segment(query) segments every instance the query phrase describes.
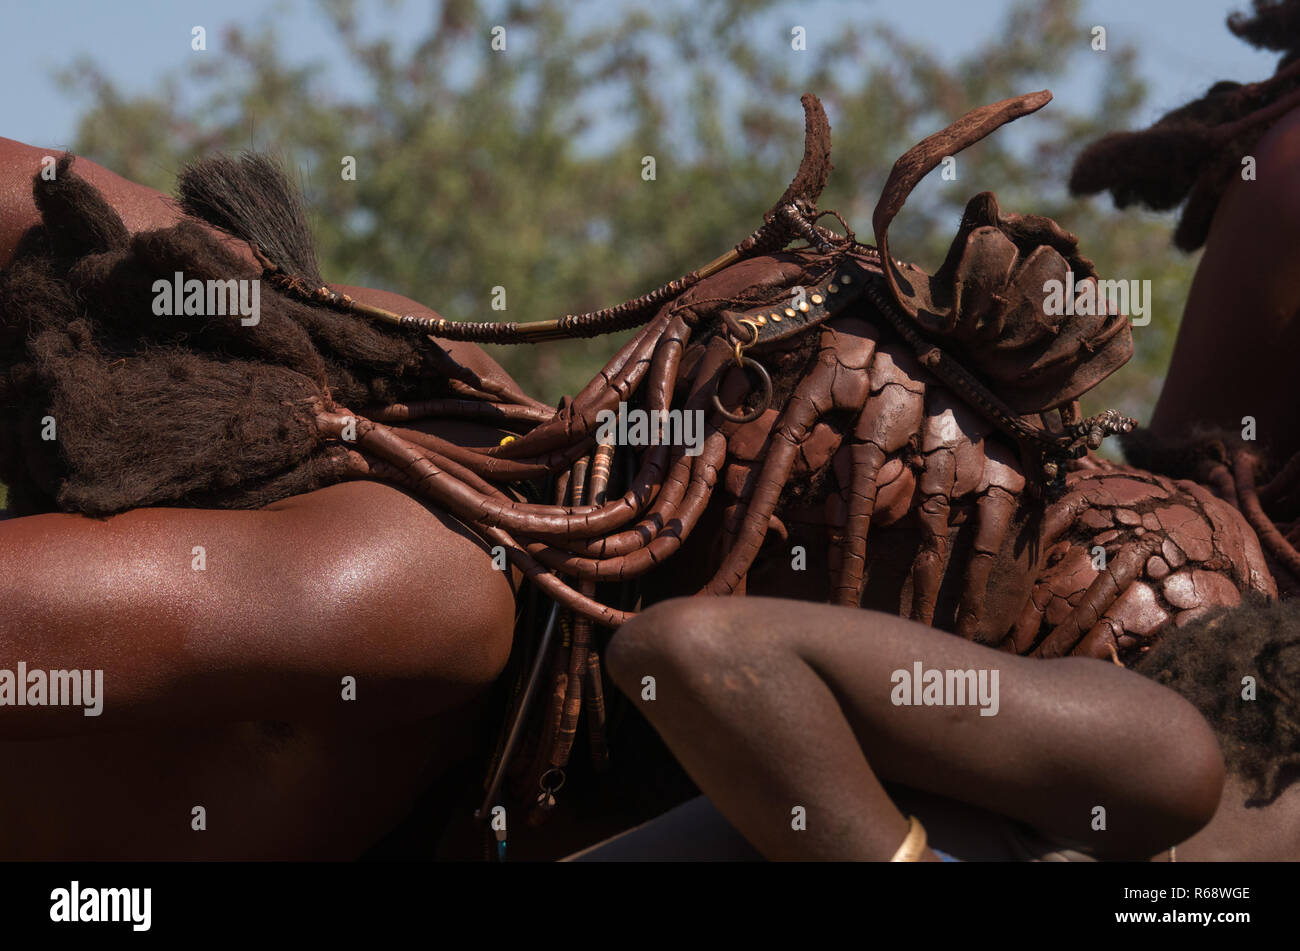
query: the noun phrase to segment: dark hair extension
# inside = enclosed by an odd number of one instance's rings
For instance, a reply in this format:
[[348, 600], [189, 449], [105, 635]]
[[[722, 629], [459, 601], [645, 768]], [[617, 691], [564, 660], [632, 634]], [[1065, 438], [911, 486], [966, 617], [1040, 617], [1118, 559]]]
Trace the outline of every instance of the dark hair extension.
[[[1118, 208], [1138, 204], [1156, 211], [1183, 207], [1174, 235], [1174, 245], [1188, 253], [1204, 245], [1218, 202], [1238, 169], [1241, 156], [1249, 153], [1278, 118], [1251, 123], [1250, 118], [1300, 87], [1300, 81], [1293, 77], [1268, 87], [1224, 81], [1214, 83], [1203, 97], [1170, 112], [1145, 131], [1110, 133], [1088, 146], [1074, 163], [1069, 183], [1070, 193], [1082, 196], [1108, 190]], [[1283, 51], [1278, 71], [1290, 65], [1300, 54], [1300, 0], [1254, 0], [1252, 16], [1236, 13], [1228, 18], [1228, 29], [1255, 47]], [[1215, 134], [1227, 125], [1245, 120], [1240, 131], [1226, 138]]]
[[[1232, 772], [1253, 783], [1258, 801], [1273, 802], [1300, 773], [1300, 607], [1293, 602], [1274, 602], [1257, 599], [1237, 607], [1212, 612], [1167, 635], [1136, 663], [1136, 671], [1178, 692], [1198, 708], [1219, 737], [1226, 764]], [[1255, 699], [1243, 699], [1245, 677], [1255, 679]]]
[[1290, 0], [1254, 0], [1252, 15], [1236, 12], [1227, 17], [1228, 28], [1235, 35], [1257, 48], [1281, 52], [1285, 54], [1280, 66], [1289, 63], [1300, 51], [1300, 6]]
[[221, 155], [186, 166], [178, 179], [178, 195], [182, 208], [187, 214], [210, 223], [222, 230], [256, 244], [267, 257], [293, 267], [295, 273], [317, 285], [324, 283], [320, 275], [305, 209], [300, 192], [292, 186], [279, 164], [269, 156], [258, 153], [245, 153], [236, 158]]
[[[315, 416], [329, 399], [349, 406], [424, 399], [449, 392], [425, 353], [434, 344], [285, 297], [268, 282], [259, 284], [259, 322], [245, 326], [237, 315], [159, 316], [153, 311], [154, 282], [181, 272], [186, 280], [259, 280], [262, 275], [195, 220], [132, 235], [97, 189], [74, 173], [72, 155], [63, 155], [51, 180], [37, 174], [32, 187], [42, 222], [23, 235], [13, 260], [0, 274], [0, 478], [10, 487], [11, 509], [22, 514], [55, 508], [101, 516], [145, 505], [259, 506], [339, 480], [347, 475], [348, 452], [323, 441], [316, 430]], [[275, 250], [314, 272], [315, 264], [300, 200], [268, 158], [245, 156], [235, 165], [260, 185], [248, 194], [281, 244]], [[202, 187], [228, 173], [233, 160], [221, 158], [190, 167], [183, 179], [187, 201], [216, 215], [222, 190]], [[40, 438], [45, 419], [52, 417], [56, 439]]]

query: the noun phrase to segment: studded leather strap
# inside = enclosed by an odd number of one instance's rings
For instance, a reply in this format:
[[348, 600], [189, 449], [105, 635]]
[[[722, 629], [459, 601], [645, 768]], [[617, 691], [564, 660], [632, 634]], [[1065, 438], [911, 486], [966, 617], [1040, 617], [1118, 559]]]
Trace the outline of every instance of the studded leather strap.
[[743, 326], [753, 337], [744, 341], [746, 348], [788, 338], [819, 324], [838, 313], [863, 294], [868, 280], [879, 279], [879, 274], [852, 257], [845, 257], [829, 275], [813, 286], [805, 287], [802, 294], [795, 295], [793, 287], [785, 300], [750, 310], [724, 312], [730, 324]]

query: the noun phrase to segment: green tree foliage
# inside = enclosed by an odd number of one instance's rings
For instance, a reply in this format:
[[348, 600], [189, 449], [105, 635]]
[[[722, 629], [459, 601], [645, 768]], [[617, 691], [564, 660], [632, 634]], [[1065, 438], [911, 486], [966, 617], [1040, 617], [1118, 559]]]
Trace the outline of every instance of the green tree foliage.
[[[1111, 405], [1144, 415], [1154, 400], [1193, 265], [1170, 248], [1170, 220], [1069, 199], [1062, 186], [1077, 150], [1104, 131], [1129, 127], [1144, 95], [1130, 47], [1094, 52], [1077, 2], [1020, 2], [977, 50], [951, 63], [859, 14], [803, 23], [799, 8], [766, 0], [664, 1], [647, 7], [561, 0], [497, 3], [443, 0], [422, 37], [408, 37], [370, 26], [390, 5], [360, 7], [349, 0], [329, 0], [319, 5], [342, 49], [309, 57], [268, 18], [209, 39], [209, 51], [143, 96], [123, 96], [90, 60], [63, 71], [64, 83], [88, 99], [75, 150], [135, 180], [170, 191], [177, 167], [213, 149], [273, 148], [299, 170], [311, 200], [323, 271], [333, 281], [396, 289], [455, 319], [540, 319], [614, 304], [706, 262], [747, 234], [785, 187], [802, 154], [801, 92], [817, 92], [832, 118], [835, 170], [821, 206], [838, 210], [868, 241], [875, 198], [895, 158], [914, 143], [974, 106], [1050, 85], [1092, 57], [1107, 56], [1101, 93], [1086, 112], [1059, 101], [958, 156], [955, 182], [930, 174], [896, 224], [895, 253], [933, 268], [941, 258], [969, 196], [994, 189], [1004, 209], [1050, 215], [1077, 234], [1105, 277], [1153, 280], [1154, 321], [1135, 331], [1137, 358], [1084, 407]], [[579, 388], [622, 341], [607, 338], [494, 350], [494, 354], [527, 389], [550, 402]], [[506, 288], [507, 312], [491, 310], [492, 288]], [[356, 181], [342, 180], [343, 156], [356, 157]], [[505, 26], [506, 50], [492, 50], [492, 30]], [[805, 27], [807, 50], [792, 48], [792, 30]], [[647, 155], [655, 159], [655, 179], [642, 178]]]

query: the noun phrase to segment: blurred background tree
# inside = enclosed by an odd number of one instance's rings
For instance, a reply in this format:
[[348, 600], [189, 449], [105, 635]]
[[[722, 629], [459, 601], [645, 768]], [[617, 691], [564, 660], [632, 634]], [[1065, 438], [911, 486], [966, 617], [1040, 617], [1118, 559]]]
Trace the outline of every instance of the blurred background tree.
[[[123, 96], [90, 58], [61, 72], [63, 86], [86, 101], [73, 149], [132, 179], [170, 192], [180, 165], [213, 150], [272, 149], [298, 170], [309, 196], [323, 271], [331, 281], [396, 289], [455, 319], [540, 319], [614, 304], [704, 263], [751, 231], [788, 182], [802, 153], [801, 92], [819, 94], [832, 121], [835, 170], [821, 204], [837, 210], [870, 242], [870, 213], [893, 160], [915, 142], [975, 106], [1053, 84], [1093, 53], [1077, 0], [1017, 3], [987, 43], [957, 62], [940, 62], [881, 23], [808, 32], [806, 51], [792, 48], [798, 14], [774, 0], [662, 1], [647, 8], [558, 0], [442, 0], [420, 38], [365, 34], [355, 0], [321, 0], [319, 10], [339, 39], [347, 61], [286, 64], [274, 17], [208, 38], [211, 51], [143, 96]], [[1154, 320], [1134, 333], [1138, 355], [1084, 403], [1089, 412], [1111, 405], [1144, 418], [1154, 403], [1195, 261], [1171, 249], [1169, 217], [1113, 210], [1107, 201], [1073, 201], [1063, 186], [1076, 152], [1102, 132], [1130, 127], [1145, 95], [1130, 48], [1110, 48], [1100, 95], [1086, 110], [1058, 101], [958, 156], [955, 182], [932, 173], [913, 196], [895, 228], [895, 254], [937, 267], [970, 195], [993, 189], [1006, 210], [1050, 215], [1079, 236], [1104, 277], [1152, 280]], [[582, 387], [624, 337], [490, 350], [528, 391], [549, 402]], [[507, 312], [491, 310], [492, 288], [506, 288]], [[345, 155], [356, 158], [355, 182], [340, 175]], [[505, 27], [505, 50], [492, 49], [493, 27]], [[641, 176], [646, 155], [656, 159], [653, 181]]]

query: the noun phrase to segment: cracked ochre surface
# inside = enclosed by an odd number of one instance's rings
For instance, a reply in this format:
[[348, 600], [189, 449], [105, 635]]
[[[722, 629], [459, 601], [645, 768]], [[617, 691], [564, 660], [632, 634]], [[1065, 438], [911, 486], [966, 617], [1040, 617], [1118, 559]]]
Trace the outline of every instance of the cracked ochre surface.
[[[1173, 480], [1130, 467], [1107, 467], [1072, 474], [1067, 495], [1049, 507], [1045, 522], [1046, 555], [1027, 603], [1007, 641], [1014, 650], [1049, 657], [1072, 653], [1104, 657], [1112, 644], [1122, 660], [1135, 655], [1166, 625], [1180, 626], [1213, 607], [1237, 605], [1248, 591], [1276, 598], [1277, 588], [1255, 535], [1236, 509], [1193, 481]], [[1104, 568], [1098, 571], [1092, 554], [1097, 546], [1105, 550]]]
[[[837, 317], [824, 326], [821, 343], [807, 358], [820, 371], [825, 398], [807, 429], [783, 435], [776, 426], [781, 405], [731, 434], [722, 488], [740, 508], [779, 438], [796, 442], [790, 484], [747, 585], [749, 592], [798, 596], [894, 612], [1010, 651], [1047, 657], [1075, 654], [1130, 662], [1160, 635], [1214, 607], [1237, 605], [1249, 591], [1276, 598], [1278, 589], [1255, 534], [1235, 507], [1199, 485], [1088, 457], [1075, 464], [1063, 496], [1046, 504], [1030, 496], [1019, 452], [1010, 441], [918, 364], [910, 348], [886, 329], [856, 317]], [[803, 544], [810, 562], [792, 581], [790, 552]], [[861, 588], [850, 587], [860, 572]]]

